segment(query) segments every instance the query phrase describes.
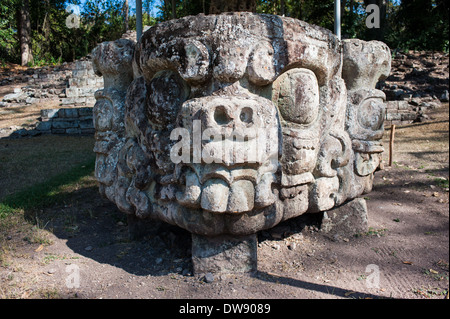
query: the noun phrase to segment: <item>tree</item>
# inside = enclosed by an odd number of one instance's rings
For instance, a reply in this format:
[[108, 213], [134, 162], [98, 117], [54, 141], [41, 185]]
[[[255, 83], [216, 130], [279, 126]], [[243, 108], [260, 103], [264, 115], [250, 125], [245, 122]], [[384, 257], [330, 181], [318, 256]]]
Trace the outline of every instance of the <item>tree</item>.
[[[136, 17], [129, 7], [129, 0], [0, 0], [0, 63], [6, 61], [25, 65], [30, 64], [36, 65], [53, 64], [65, 61], [71, 61], [87, 55], [98, 43], [120, 38], [127, 29], [135, 29]], [[393, 49], [440, 50], [448, 51], [449, 7], [448, 0], [373, 0], [341, 0], [342, 26], [342, 38], [359, 38], [365, 40], [381, 39]], [[334, 18], [334, 0], [161, 0], [159, 6], [160, 12], [155, 18], [151, 13], [151, 7], [155, 4], [155, 0], [144, 0], [143, 25], [152, 25], [158, 22], [200, 13], [208, 14], [213, 12], [236, 11], [246, 11], [282, 15], [298, 19], [333, 30]], [[380, 8], [380, 29], [370, 29], [366, 27], [366, 7], [370, 4], [377, 4]], [[80, 26], [74, 29], [67, 25], [66, 20], [71, 13], [66, 11], [69, 4], [76, 4], [82, 9], [78, 13], [80, 20]]]
[[22, 0], [22, 4], [20, 9], [18, 13], [19, 38], [20, 42], [21, 62], [21, 66], [27, 65], [33, 61], [33, 58], [31, 44], [31, 28], [30, 21], [29, 4], [29, 0]]
[[123, 9], [124, 21], [125, 19], [124, 24], [125, 32], [128, 31], [129, 25], [129, 18], [128, 13], [129, 9], [128, 0], [125, 0], [123, 5]]
[[403, 49], [434, 50], [439, 50], [448, 51], [449, 47], [449, 6], [447, 0], [402, 0], [398, 9], [392, 16], [394, 22], [390, 23], [392, 28], [388, 33], [386, 37], [386, 41], [391, 47]]
[[17, 24], [16, 4], [16, 0], [2, 0], [0, 3], [0, 59], [5, 61], [14, 62], [19, 62], [20, 51], [17, 45], [17, 36], [16, 38], [17, 31], [16, 22]]
[[176, 19], [176, 7], [175, 0], [171, 0], [172, 14], [172, 19]]

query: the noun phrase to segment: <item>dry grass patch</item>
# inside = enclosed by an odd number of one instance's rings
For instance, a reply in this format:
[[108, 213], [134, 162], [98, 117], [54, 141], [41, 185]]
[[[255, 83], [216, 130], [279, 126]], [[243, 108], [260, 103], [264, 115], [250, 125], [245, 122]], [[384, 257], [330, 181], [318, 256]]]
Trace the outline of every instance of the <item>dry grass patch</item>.
[[60, 136], [44, 135], [31, 138], [13, 139], [0, 139], [0, 201], [6, 196], [15, 193], [32, 185], [42, 183], [50, 178], [67, 171], [79, 165], [93, 160], [95, 156], [93, 151], [94, 141], [93, 136]]

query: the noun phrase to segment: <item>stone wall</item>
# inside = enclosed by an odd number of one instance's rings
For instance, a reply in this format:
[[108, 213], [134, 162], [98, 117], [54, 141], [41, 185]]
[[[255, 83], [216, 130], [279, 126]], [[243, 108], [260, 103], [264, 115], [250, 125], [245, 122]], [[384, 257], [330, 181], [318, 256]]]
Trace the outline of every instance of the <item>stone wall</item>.
[[448, 53], [418, 51], [410, 51], [406, 52], [396, 52], [393, 56], [391, 74], [387, 79], [378, 83], [377, 86], [386, 94], [387, 102], [387, 109], [385, 121], [386, 128], [392, 124], [399, 125], [409, 124], [415, 122], [422, 122], [429, 119], [427, 113], [432, 109], [440, 107], [442, 103], [448, 103], [449, 99], [449, 75], [448, 71], [449, 61], [449, 57]]
[[[435, 100], [427, 99], [411, 98], [413, 99], [395, 100], [388, 100], [386, 103], [386, 108], [385, 127], [388, 127], [393, 124], [396, 125], [404, 125], [419, 122], [423, 122], [429, 119], [429, 117], [426, 113], [432, 109], [437, 108], [441, 106], [441, 102]], [[447, 101], [442, 100], [443, 103]]]
[[65, 63], [60, 66], [28, 69], [17, 75], [5, 78], [1, 84], [6, 86], [9, 82], [18, 84], [13, 93], [5, 95], [0, 102], [0, 107], [10, 107], [37, 104], [46, 104], [77, 107], [80, 106], [93, 106], [95, 103], [94, 92], [103, 87], [103, 79], [95, 75], [93, 71], [92, 64], [89, 58], [85, 58], [69, 63]]
[[408, 101], [402, 100], [394, 101], [386, 101], [386, 112], [385, 125], [388, 126], [393, 124], [396, 125], [403, 125], [408, 124], [413, 122], [417, 119], [418, 115], [416, 111], [412, 110], [411, 106], [409, 105]]
[[103, 86], [103, 78], [95, 75], [92, 65], [91, 60], [81, 60], [79, 61], [75, 61], [72, 72], [72, 76], [68, 80], [68, 86], [65, 90], [65, 97], [63, 97], [61, 103], [63, 106], [72, 105], [78, 106], [82, 105], [91, 106], [95, 104], [94, 92], [104, 87]]
[[36, 126], [35, 130], [41, 133], [62, 134], [93, 134], [94, 132], [92, 112], [92, 107], [83, 107], [79, 108], [71, 108], [49, 109], [41, 110], [41, 121]]
[[72, 135], [87, 135], [95, 133], [93, 122], [93, 107], [79, 107], [77, 108], [65, 108], [45, 109], [41, 110], [41, 116], [38, 122], [27, 128], [19, 127], [14, 131], [10, 133], [3, 131], [5, 130], [0, 129], [0, 138], [9, 136], [11, 138], [30, 137], [45, 134]]

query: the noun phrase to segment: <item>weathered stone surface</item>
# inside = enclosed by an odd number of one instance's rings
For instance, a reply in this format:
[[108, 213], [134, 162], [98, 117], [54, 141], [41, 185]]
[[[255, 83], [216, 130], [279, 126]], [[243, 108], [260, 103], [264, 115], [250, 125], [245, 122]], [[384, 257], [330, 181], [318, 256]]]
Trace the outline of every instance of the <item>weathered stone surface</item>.
[[77, 128], [79, 125], [78, 121], [74, 120], [67, 120], [63, 119], [58, 121], [56, 120], [52, 122], [52, 127], [56, 129]]
[[379, 80], [383, 80], [388, 77], [391, 66], [391, 62], [390, 51], [387, 45], [378, 41], [372, 41], [368, 42], [357, 39], [349, 39], [343, 41], [344, 58], [342, 74], [348, 89], [353, 90], [365, 88], [375, 88], [376, 84]]
[[[105, 90], [97, 92], [97, 102], [94, 120], [97, 131], [96, 153], [110, 160], [98, 160], [98, 177], [104, 176], [108, 182], [106, 194], [128, 213], [156, 217], [201, 234], [246, 234], [276, 225], [280, 221], [310, 211], [323, 211], [354, 197], [369, 186], [372, 174], [379, 164], [380, 142], [384, 112], [384, 95], [374, 88], [377, 81], [388, 73], [390, 64], [389, 49], [380, 42], [349, 41], [344, 43], [343, 62], [341, 67], [341, 48], [337, 39], [328, 31], [294, 19], [248, 13], [189, 17], [160, 24], [148, 30], [136, 45], [133, 68], [129, 58], [134, 44], [123, 40], [101, 44], [93, 53], [94, 69], [105, 77]], [[207, 215], [211, 222], [190, 228], [192, 223], [185, 219], [193, 214]], [[136, 150], [143, 154], [142, 161], [150, 164], [144, 169], [142, 162], [136, 162], [129, 150]], [[182, 134], [171, 136], [180, 127], [191, 140], [175, 142]], [[146, 180], [136, 189], [135, 174], [145, 174]], [[171, 152], [175, 149], [187, 156], [175, 162]], [[252, 146], [262, 144], [259, 153], [254, 157]], [[196, 129], [200, 130], [199, 144], [194, 146]], [[344, 80], [351, 89], [348, 103]], [[265, 142], [255, 138], [262, 131]], [[244, 214], [237, 222], [234, 214]], [[120, 107], [124, 98], [126, 111]], [[257, 163], [248, 167], [247, 162]], [[219, 136], [224, 139], [210, 139]]]
[[384, 122], [386, 115], [385, 93], [375, 88], [378, 81], [388, 76], [391, 62], [389, 48], [384, 43], [376, 41], [365, 42], [357, 39], [344, 40], [343, 65], [343, 77], [347, 85], [347, 106], [345, 127], [351, 139], [353, 149], [351, 162], [354, 167], [354, 174], [349, 174], [348, 178], [343, 179], [344, 188], [351, 189], [349, 199], [370, 191], [372, 186], [373, 174], [379, 166], [381, 159], [381, 154], [384, 149], [381, 142], [384, 131]]
[[59, 109], [43, 109], [45, 110], [41, 110], [41, 117], [47, 119], [55, 117], [59, 117], [58, 116]]
[[93, 121], [96, 132], [96, 142], [93, 150], [97, 153], [95, 172], [96, 179], [101, 183], [100, 190], [102, 195], [115, 202], [121, 210], [131, 213], [131, 203], [147, 203], [142, 194], [139, 198], [139, 193], [131, 197], [127, 196], [127, 190], [131, 180], [131, 171], [126, 162], [119, 164], [119, 158], [125, 162], [129, 147], [125, 140], [125, 122], [124, 118], [125, 110], [124, 100], [127, 89], [133, 77], [131, 60], [134, 50], [134, 41], [121, 39], [113, 42], [105, 42], [96, 47], [92, 53], [94, 70], [97, 75], [103, 75], [105, 89], [95, 92], [96, 101], [93, 111]]
[[6, 102], [19, 102], [24, 101], [27, 97], [27, 95], [22, 92], [16, 92], [18, 93], [14, 93], [8, 94], [3, 97], [3, 101]]
[[321, 227], [321, 232], [335, 240], [341, 240], [356, 235], [368, 232], [368, 217], [367, 206], [365, 200], [361, 198], [356, 198], [330, 210], [324, 212]]
[[67, 109], [63, 109], [63, 115], [59, 115], [62, 117], [69, 118], [78, 118], [78, 110], [75, 108], [65, 108]]
[[72, 135], [76, 135], [81, 134], [81, 129], [79, 128], [68, 128], [65, 130], [65, 134]]
[[93, 121], [93, 112], [92, 107], [84, 107], [80, 108], [71, 108], [49, 109], [45, 109], [41, 110], [41, 117], [34, 130], [30, 130], [29, 134], [38, 133], [71, 134], [69, 135], [80, 134], [91, 134], [95, 133]]
[[39, 122], [37, 126], [36, 127], [37, 130], [42, 131], [50, 131], [52, 126], [52, 122], [51, 121], [48, 121], [44, 122]]
[[[124, 40], [102, 43], [92, 53], [94, 70], [104, 78], [105, 88], [95, 93], [94, 122], [96, 133], [96, 177], [100, 184], [100, 191], [123, 211], [132, 216], [157, 219], [186, 229], [194, 234], [193, 256], [199, 257], [197, 271], [214, 272], [214, 267], [224, 262], [229, 264], [220, 268], [239, 269], [229, 259], [254, 256], [245, 236], [253, 236], [257, 231], [270, 228], [287, 219], [309, 212], [328, 211], [371, 190], [374, 172], [379, 165], [382, 148], [383, 122], [386, 114], [385, 95], [374, 87], [378, 81], [389, 74], [390, 54], [386, 45], [378, 41], [340, 40], [327, 30], [294, 19], [270, 15], [242, 12], [217, 15], [187, 17], [158, 24], [146, 31], [138, 42]], [[217, 258], [212, 258], [208, 252], [217, 252]], [[238, 264], [250, 265], [254, 263], [247, 260]], [[238, 247], [226, 253], [230, 245]]]

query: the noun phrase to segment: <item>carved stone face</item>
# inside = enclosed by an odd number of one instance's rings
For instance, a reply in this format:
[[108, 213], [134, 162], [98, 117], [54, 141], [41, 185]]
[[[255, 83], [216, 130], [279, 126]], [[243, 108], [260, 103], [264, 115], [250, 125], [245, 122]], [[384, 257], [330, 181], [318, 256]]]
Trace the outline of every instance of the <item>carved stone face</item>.
[[358, 92], [362, 100], [353, 103], [351, 113], [362, 113], [354, 117], [358, 124], [349, 124], [351, 137], [345, 130], [347, 119], [347, 90], [341, 75], [341, 45], [337, 38], [328, 31], [294, 19], [247, 13], [189, 17], [160, 24], [148, 30], [136, 45], [134, 57], [134, 78], [126, 92], [124, 123], [125, 128], [116, 160], [115, 182], [106, 187], [108, 196], [126, 213], [161, 219], [201, 235], [248, 234], [274, 226], [281, 221], [307, 212], [328, 209], [348, 198], [349, 193], [342, 180], [353, 178], [353, 161], [352, 140], [373, 141], [380, 138], [378, 131], [383, 120], [382, 101], [370, 86]]
[[125, 125], [124, 120], [124, 106], [125, 94], [129, 84], [133, 78], [133, 74], [131, 66], [134, 50], [134, 42], [122, 39], [112, 42], [105, 42], [93, 50], [92, 55], [94, 58], [94, 70], [97, 75], [104, 75], [105, 85], [104, 90], [99, 90], [94, 94], [97, 101], [94, 110], [94, 126], [96, 131], [95, 136], [96, 140], [94, 150], [97, 154], [96, 165], [96, 177], [100, 184], [101, 192], [109, 191], [111, 198], [115, 198], [111, 186], [115, 184], [117, 180], [117, 165], [118, 157], [122, 144], [124, 129]]
[[376, 41], [366, 42], [357, 39], [345, 40], [343, 44], [344, 56], [343, 76], [347, 84], [348, 94], [346, 129], [351, 139], [354, 153], [354, 163], [356, 179], [361, 184], [365, 184], [365, 191], [370, 191], [373, 174], [379, 166], [381, 159], [381, 154], [384, 150], [381, 141], [384, 131], [385, 105], [385, 95], [382, 91], [375, 89], [376, 81], [388, 77], [390, 69], [390, 50], [384, 43]]

